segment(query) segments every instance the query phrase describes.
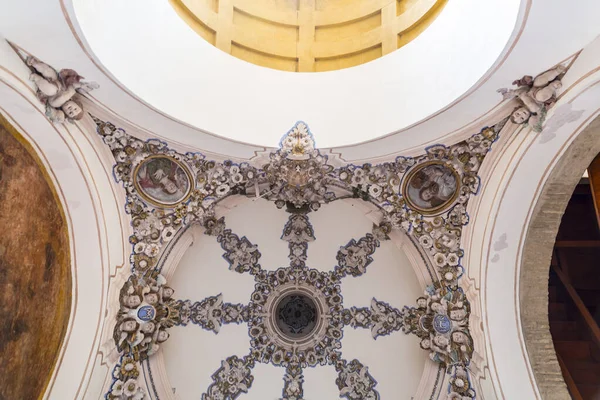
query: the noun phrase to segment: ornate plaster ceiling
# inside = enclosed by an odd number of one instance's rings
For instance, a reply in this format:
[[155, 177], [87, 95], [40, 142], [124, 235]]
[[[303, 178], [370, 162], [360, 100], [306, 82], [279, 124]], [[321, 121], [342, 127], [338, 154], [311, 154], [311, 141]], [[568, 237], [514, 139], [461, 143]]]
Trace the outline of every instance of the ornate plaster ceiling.
[[[49, 398], [101, 397], [124, 399], [177, 397], [172, 388], [218, 398], [225, 390], [242, 398], [283, 391], [289, 400], [324, 384], [334, 398], [389, 397], [386, 376], [366, 354], [354, 354], [348, 340], [359, 334], [365, 349], [384, 341], [409, 345], [426, 360], [415, 398], [539, 398], [529, 359], [533, 356], [519, 322], [519, 269], [522, 240], [539, 188], [557, 158], [598, 110], [598, 40], [580, 53], [576, 53], [593, 33], [581, 15], [555, 27], [556, 40], [539, 42], [539, 34], [562, 8], [556, 3], [527, 3], [525, 38], [488, 83], [485, 96], [471, 96], [469, 104], [491, 98], [502, 101], [496, 90], [528, 71], [543, 71], [561, 60], [569, 69], [564, 81], [560, 70], [539, 87], [531, 77], [519, 80], [520, 86], [503, 93], [516, 99], [503, 103], [483, 120], [474, 120], [490, 102], [465, 115], [465, 104], [453, 108], [449, 116], [410, 131], [429, 132], [407, 148], [406, 141], [382, 150], [382, 143], [355, 146], [361, 149], [378, 147], [379, 160], [360, 154], [354, 164], [334, 150], [314, 150], [314, 140], [301, 123], [273, 150], [256, 148], [205, 135], [190, 127], [184, 132], [198, 141], [172, 140], [170, 126], [183, 126], [176, 121], [154, 127], [158, 134], [135, 125], [144, 117], [163, 122], [169, 118], [145, 108], [130, 121], [118, 112], [141, 105], [105, 76], [101, 63], [82, 72], [94, 80], [100, 74], [101, 89], [79, 97], [87, 115], [71, 124], [50, 125], [38, 100], [47, 100], [26, 80], [31, 72], [7, 45], [0, 47], [0, 93], [1, 112], [18, 116], [52, 166], [62, 189], [78, 262], [75, 287], [85, 300], [75, 303], [64, 352], [66, 360], [54, 379]], [[57, 9], [62, 10], [60, 22], [40, 26], [40, 32], [64, 30], [58, 52], [14, 27], [25, 18], [9, 12], [2, 29], [41, 57], [51, 56], [58, 67], [71, 67], [58, 57], [72, 58], [76, 69], [91, 63], [79, 53], [89, 50], [73, 17], [72, 4], [67, 0], [58, 5], [48, 1], [37, 15], [50, 19]], [[376, 278], [380, 259], [387, 267], [407, 264], [390, 262], [384, 250], [404, 239], [411, 244], [395, 250], [393, 258], [407, 258], [414, 272], [402, 280], [416, 279], [426, 294], [411, 300], [384, 300], [360, 291]], [[320, 315], [341, 316], [343, 337], [326, 343], [325, 365], [309, 366], [309, 360], [299, 347], [281, 357], [287, 330], [305, 328], [297, 340], [321, 334]], [[231, 351], [213, 356], [216, 361], [196, 376], [203, 381], [201, 389], [177, 382], [177, 356], [207, 349], [197, 338], [203, 334], [217, 345], [222, 339]], [[311, 277], [329, 278], [319, 291], [333, 292], [339, 280], [343, 308], [325, 310], [319, 296], [303, 291], [304, 301], [271, 297], [288, 283], [292, 271], [312, 285]], [[345, 205], [360, 208], [362, 221], [376, 224], [327, 231], [327, 215], [341, 213], [331, 220], [359, 220]], [[246, 230], [248, 214], [270, 216], [257, 232]], [[529, 119], [505, 122], [515, 106], [526, 108]], [[452, 139], [443, 137], [449, 131], [443, 121], [467, 125]], [[290, 236], [284, 228], [288, 222], [300, 227], [307, 218], [312, 227]], [[259, 325], [271, 330], [264, 343], [248, 335]], [[283, 97], [273, 100], [297, 115], [304, 110]], [[239, 290], [221, 290], [211, 277], [228, 284], [238, 278]], [[219, 277], [214, 269], [194, 271], [203, 260], [222, 267]], [[116, 57], [128, 55], [131, 66], [137, 54], [121, 53], [126, 46], [112, 48]], [[289, 74], [268, 70], [272, 76], [328, 76], [324, 74]], [[598, 4], [589, 2], [572, 10], [584, 14]], [[331, 73], [331, 77], [385, 61], [384, 57], [361, 67]], [[575, 26], [587, 32], [561, 35], [559, 30]], [[312, 255], [336, 262], [325, 270]], [[216, 155], [202, 150], [230, 144]], [[288, 315], [283, 327], [269, 316]], [[279, 130], [273, 120], [256, 116], [261, 122]], [[119, 3], [123, 10], [140, 4], [134, 1]], [[251, 92], [257, 102], [268, 93]], [[233, 161], [224, 161], [243, 146]], [[366, 298], [349, 301], [358, 292]], [[117, 27], [106, 36], [123, 33]], [[324, 92], [308, 91], [317, 99]], [[261, 237], [270, 231], [267, 246]], [[277, 119], [279, 110], [267, 110]], [[327, 303], [337, 298], [324, 294]], [[304, 309], [295, 320], [288, 317]], [[432, 25], [443, 19], [448, 7]], [[192, 289], [203, 286], [202, 295]]]
[[[320, 302], [327, 299], [319, 295], [322, 291], [313, 285], [282, 285], [271, 299], [266, 300], [270, 316], [260, 323], [243, 321], [248, 317], [235, 317], [232, 312], [221, 327], [219, 318], [204, 318], [201, 310], [219, 310], [221, 302], [245, 305], [255, 296], [255, 280], [249, 275], [231, 271], [218, 240], [202, 234], [197, 226], [186, 233], [194, 237], [192, 246], [186, 251], [169, 280], [178, 298], [190, 299], [192, 303], [207, 298], [213, 298], [213, 306], [196, 304], [191, 320], [186, 326], [177, 326], [170, 330], [171, 337], [164, 345], [164, 363], [169, 382], [182, 399], [200, 398], [213, 382], [211, 376], [228, 356], [247, 356], [258, 331], [283, 341], [277, 343], [285, 347], [289, 343], [290, 327], [295, 327], [297, 333], [291, 335], [301, 347], [312, 347], [310, 341], [332, 335], [324, 323], [332, 316], [327, 306], [325, 311]], [[260, 199], [242, 201], [225, 214], [228, 228], [252, 241], [261, 253], [260, 264], [264, 270], [273, 270], [290, 265], [288, 237], [300, 235], [309, 240], [305, 263], [319, 273], [326, 273], [334, 269], [339, 248], [354, 238], [360, 238], [372, 229], [372, 223], [359, 203], [338, 202], [325, 205], [307, 217], [295, 216], [293, 224], [288, 224], [290, 214], [276, 208], [272, 203]], [[383, 398], [408, 398], [417, 391], [427, 356], [418, 346], [418, 339], [397, 333], [373, 339], [371, 329], [356, 329], [336, 322], [335, 329], [344, 334], [339, 341], [342, 355], [348, 360], [359, 359], [377, 382], [377, 390]], [[398, 243], [386, 241], [373, 253], [373, 260], [364, 276], [344, 279], [340, 286], [340, 298], [345, 308], [370, 306], [372, 298], [395, 305], [410, 304], [423, 293], [411, 263]], [[255, 399], [281, 399], [284, 386], [290, 388], [284, 379], [286, 367], [257, 363], [252, 372], [252, 387], [240, 398]], [[339, 398], [339, 390], [336, 385], [337, 374], [333, 365], [302, 368], [304, 399]], [[283, 298], [289, 293], [305, 293], [308, 299], [314, 298], [314, 319], [302, 307], [288, 304], [283, 317], [272, 323], [271, 318], [278, 315], [276, 307], [277, 298]], [[300, 316], [291, 319], [290, 311], [300, 311]], [[373, 332], [386, 333], [382, 324]], [[279, 328], [276, 322], [289, 324]], [[302, 336], [302, 328], [306, 329], [306, 337]], [[303, 229], [305, 219], [310, 223]]]
[[[150, 390], [156, 396], [172, 385], [164, 375], [160, 380], [156, 371], [164, 370], [165, 344], [174, 329], [196, 326], [219, 334], [231, 324], [247, 324], [249, 341], [243, 334], [225, 350], [244, 349], [224, 357], [201, 396], [203, 400], [235, 399], [249, 392], [255, 381], [254, 369], [260, 364], [284, 368], [282, 399], [303, 400], [306, 368], [330, 367], [339, 396], [351, 400], [382, 398], [377, 382], [363, 359], [382, 352], [383, 347], [370, 353], [351, 350], [363, 347], [360, 340], [343, 337], [349, 328], [366, 329], [373, 340], [390, 335], [395, 343], [400, 332], [418, 338], [420, 347], [430, 353], [426, 370], [437, 366], [437, 373], [424, 372], [420, 387], [404, 386], [419, 396], [437, 396], [445, 385], [450, 394], [474, 399], [475, 391], [466, 372], [476, 348], [469, 330], [470, 304], [459, 283], [465, 269], [460, 265], [462, 228], [469, 220], [465, 207], [471, 195], [479, 190], [477, 171], [507, 119], [451, 147], [437, 145], [426, 149], [426, 154], [418, 157], [398, 157], [394, 163], [334, 166], [336, 162], [314, 148], [314, 140], [306, 124], [299, 122], [283, 137], [279, 150], [257, 157], [252, 164], [208, 161], [199, 153], [180, 154], [158, 140], [140, 141], [110, 123], [95, 119], [98, 131], [115, 156], [114, 174], [128, 192], [126, 211], [132, 215], [132, 273], [120, 291], [113, 337], [120, 355], [107, 396], [108, 400], [141, 397]], [[215, 237], [229, 271], [248, 277], [244, 296], [238, 279], [231, 300], [216, 292], [198, 299], [203, 283], [188, 291], [189, 301], [176, 296], [172, 283], [190, 229], [199, 229], [199, 237]], [[416, 306], [388, 304], [381, 296], [403, 300], [419, 291], [414, 278], [401, 279], [400, 286], [388, 280], [404, 257], [390, 253], [389, 241], [407, 233], [419, 247], [418, 266], [412, 265], [417, 278], [429, 283], [424, 294], [416, 299]], [[360, 285], [363, 296], [369, 287], [374, 292], [369, 302], [349, 306], [343, 301], [347, 280], [362, 280], [373, 268], [374, 257], [384, 243], [389, 244], [379, 269], [387, 281], [388, 290], [380, 282]], [[413, 382], [420, 373], [386, 365], [384, 357], [372, 359], [374, 369], [389, 377], [401, 372]], [[309, 250], [318, 233], [310, 220], [327, 221], [319, 231], [327, 238], [326, 247], [309, 259]], [[346, 198], [363, 204], [371, 218], [353, 217], [354, 211], [333, 208]], [[225, 211], [249, 197], [251, 217], [244, 216], [243, 205], [231, 212], [234, 221], [242, 216], [235, 232]], [[188, 395], [200, 393], [178, 379], [178, 361], [170, 360], [168, 369]], [[214, 261], [218, 247], [214, 243], [205, 248], [213, 257], [196, 254], [191, 263]], [[180, 278], [188, 282], [200, 282], [207, 273], [198, 268]], [[287, 260], [283, 259], [272, 239], [277, 236], [288, 245]], [[314, 380], [315, 392], [332, 390], [323, 379]], [[275, 207], [290, 214], [287, 222], [283, 211], [272, 215], [255, 207]], [[270, 237], [265, 251], [250, 235]], [[273, 392], [272, 380], [267, 379], [258, 393]], [[422, 358], [411, 350], [407, 359], [421, 365]], [[385, 391], [388, 397], [397, 391], [391, 378]], [[187, 344], [199, 354], [206, 343], [191, 345], [188, 334]], [[348, 242], [340, 247], [330, 245], [337, 236]], [[211, 359], [223, 351], [208, 347]], [[219, 279], [219, 286], [227, 289], [229, 278]], [[268, 251], [275, 254], [264, 262], [262, 254]], [[405, 265], [401, 274], [411, 276]], [[139, 379], [143, 368], [146, 384]], [[181, 356], [181, 344], [173, 345]], [[359, 237], [348, 237], [357, 230]]]
[[365, 63], [394, 51], [410, 42], [429, 26], [441, 11], [447, 0], [327, 0], [171, 0], [170, 2], [179, 14], [192, 29], [212, 45], [238, 58], [258, 65], [290, 72], [316, 72], [342, 69]]

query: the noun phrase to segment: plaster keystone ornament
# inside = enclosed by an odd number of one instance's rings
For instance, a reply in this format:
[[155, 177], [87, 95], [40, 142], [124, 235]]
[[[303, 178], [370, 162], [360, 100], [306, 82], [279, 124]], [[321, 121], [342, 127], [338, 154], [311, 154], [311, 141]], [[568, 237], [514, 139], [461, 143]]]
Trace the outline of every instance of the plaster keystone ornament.
[[120, 310], [118, 314], [113, 336], [116, 346], [119, 351], [132, 356], [136, 360], [143, 360], [156, 353], [161, 344], [169, 338], [167, 329], [181, 322], [180, 313], [182, 305], [173, 299], [174, 290], [166, 285], [165, 277], [156, 273], [147, 273], [141, 277], [132, 275], [120, 291]]
[[429, 286], [425, 297], [417, 298], [417, 307], [406, 307], [401, 311], [403, 322], [402, 330], [407, 334], [413, 334], [421, 339], [421, 348], [430, 351], [430, 358], [434, 361], [448, 367], [457, 365], [468, 366], [473, 354], [473, 341], [469, 332], [468, 322], [470, 313], [470, 305], [462, 289], [436, 288]]
[[541, 132], [544, 124], [547, 112], [555, 104], [557, 97], [557, 92], [562, 86], [561, 80], [566, 71], [565, 66], [559, 65], [534, 77], [527, 75], [512, 83], [518, 87], [515, 89], [502, 88], [497, 91], [502, 94], [504, 99], [518, 98], [520, 106], [513, 111], [511, 117], [512, 123], [527, 125], [531, 126], [532, 130], [536, 132]]
[[78, 93], [86, 93], [99, 87], [98, 83], [82, 81], [85, 79], [72, 69], [63, 69], [57, 71], [47, 64], [32, 56], [28, 56], [25, 60], [26, 64], [32, 71], [30, 79], [35, 85], [37, 89], [37, 97], [46, 107], [46, 115], [51, 121], [56, 123], [73, 122], [82, 119], [85, 114], [83, 106], [77, 97]]

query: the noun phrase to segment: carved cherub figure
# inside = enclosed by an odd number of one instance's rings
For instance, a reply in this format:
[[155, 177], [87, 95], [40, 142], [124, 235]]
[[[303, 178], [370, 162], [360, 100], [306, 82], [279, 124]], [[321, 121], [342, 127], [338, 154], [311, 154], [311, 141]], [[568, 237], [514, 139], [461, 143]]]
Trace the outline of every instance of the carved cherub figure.
[[63, 123], [65, 120], [72, 121], [80, 120], [84, 115], [83, 107], [81, 103], [77, 98], [76, 94], [88, 92], [99, 87], [95, 82], [85, 82], [81, 80], [84, 78], [71, 69], [63, 69], [58, 72], [53, 68], [47, 64], [42, 62], [33, 56], [29, 56], [26, 60], [26, 63], [33, 71], [29, 78], [35, 84], [38, 90], [37, 96], [46, 106], [46, 114], [50, 120], [54, 122]]
[[132, 276], [120, 290], [120, 310], [117, 315], [117, 322], [114, 329], [113, 337], [119, 351], [133, 355], [136, 359], [144, 359], [157, 352], [159, 345], [168, 339], [169, 335], [166, 329], [173, 326], [177, 321], [179, 308], [177, 301], [172, 298], [174, 291], [171, 287], [166, 286], [166, 279], [156, 272], [149, 272], [142, 277]]
[[511, 116], [512, 122], [516, 124], [528, 124], [535, 132], [541, 132], [543, 123], [548, 109], [553, 106], [556, 101], [557, 96], [557, 92], [562, 86], [561, 78], [566, 70], [564, 66], [560, 65], [534, 77], [529, 76], [525, 76], [519, 80], [514, 81], [513, 84], [519, 86], [515, 89], [502, 88], [497, 91], [502, 94], [504, 99], [511, 99], [517, 97], [520, 101], [521, 105], [514, 110]]
[[447, 366], [462, 365], [468, 365], [473, 353], [473, 341], [469, 333], [468, 323], [470, 312], [470, 305], [463, 291], [446, 287], [435, 288], [434, 286], [428, 286], [424, 296], [417, 299], [417, 307], [406, 307], [402, 310], [403, 330], [407, 334], [412, 333], [421, 339], [420, 344], [421, 348], [428, 351], [430, 359]]

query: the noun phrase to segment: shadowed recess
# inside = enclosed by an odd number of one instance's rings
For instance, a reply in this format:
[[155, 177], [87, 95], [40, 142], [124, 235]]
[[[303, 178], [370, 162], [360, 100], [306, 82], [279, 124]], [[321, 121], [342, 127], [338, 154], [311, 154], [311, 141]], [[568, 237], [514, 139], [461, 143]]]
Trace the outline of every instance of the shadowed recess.
[[66, 219], [49, 177], [33, 149], [19, 133], [0, 114], [0, 226], [2, 230], [0, 237], [0, 399], [34, 399], [42, 397], [52, 375], [67, 328], [70, 314], [72, 281]]

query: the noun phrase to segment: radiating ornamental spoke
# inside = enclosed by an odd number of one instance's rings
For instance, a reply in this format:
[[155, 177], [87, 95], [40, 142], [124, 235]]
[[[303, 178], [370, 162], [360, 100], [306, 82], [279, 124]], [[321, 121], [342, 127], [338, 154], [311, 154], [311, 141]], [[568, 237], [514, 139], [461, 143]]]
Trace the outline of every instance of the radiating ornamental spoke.
[[367, 266], [371, 264], [373, 260], [372, 256], [380, 244], [379, 240], [371, 233], [367, 233], [364, 237], [360, 238], [357, 243], [354, 238], [347, 244], [341, 247], [337, 254], [337, 258], [338, 264], [335, 268], [335, 272], [341, 277], [349, 275], [356, 277], [360, 276], [366, 272]]
[[303, 214], [294, 214], [290, 216], [288, 221], [285, 226], [281, 239], [288, 242], [290, 251], [289, 256], [290, 262], [290, 266], [294, 268], [302, 268], [306, 266], [308, 243], [315, 240], [314, 231], [310, 223], [307, 215]]
[[370, 308], [365, 308], [352, 307], [349, 309], [344, 309], [342, 317], [345, 325], [349, 325], [354, 328], [361, 328], [370, 329], [374, 340], [381, 336], [389, 335], [393, 332], [401, 329], [403, 325], [402, 315], [401, 311], [384, 302], [379, 301], [373, 297]]
[[351, 400], [379, 400], [381, 395], [374, 389], [377, 384], [377, 382], [368, 371], [368, 368], [359, 361], [355, 359], [349, 362], [342, 360], [338, 361], [335, 365], [336, 370], [338, 374], [336, 381], [341, 397]]
[[251, 386], [255, 377], [251, 374], [255, 364], [254, 360], [250, 356], [246, 356], [240, 359], [236, 356], [231, 356], [222, 362], [221, 366], [212, 376], [213, 382], [202, 396], [201, 400], [235, 400], [243, 393], [247, 393]]
[[199, 302], [192, 303], [188, 300], [181, 302], [182, 306], [180, 311], [181, 319], [180, 325], [186, 326], [190, 321], [206, 330], [212, 331], [216, 334], [218, 334], [222, 325], [232, 323], [239, 324], [243, 322], [247, 322], [249, 318], [249, 313], [246, 305], [238, 304], [224, 303], [222, 294], [209, 297]]
[[304, 380], [303, 371], [302, 367], [298, 364], [289, 364], [286, 369], [284, 377], [284, 386], [282, 396], [282, 400], [303, 400], [303, 384]]
[[252, 244], [246, 237], [240, 238], [229, 229], [225, 229], [222, 233], [218, 235], [217, 239], [221, 246], [225, 251], [223, 258], [230, 264], [229, 269], [241, 273], [249, 272], [252, 275], [256, 275], [261, 271], [261, 267], [258, 261], [260, 260], [261, 254], [258, 250], [257, 246]]

